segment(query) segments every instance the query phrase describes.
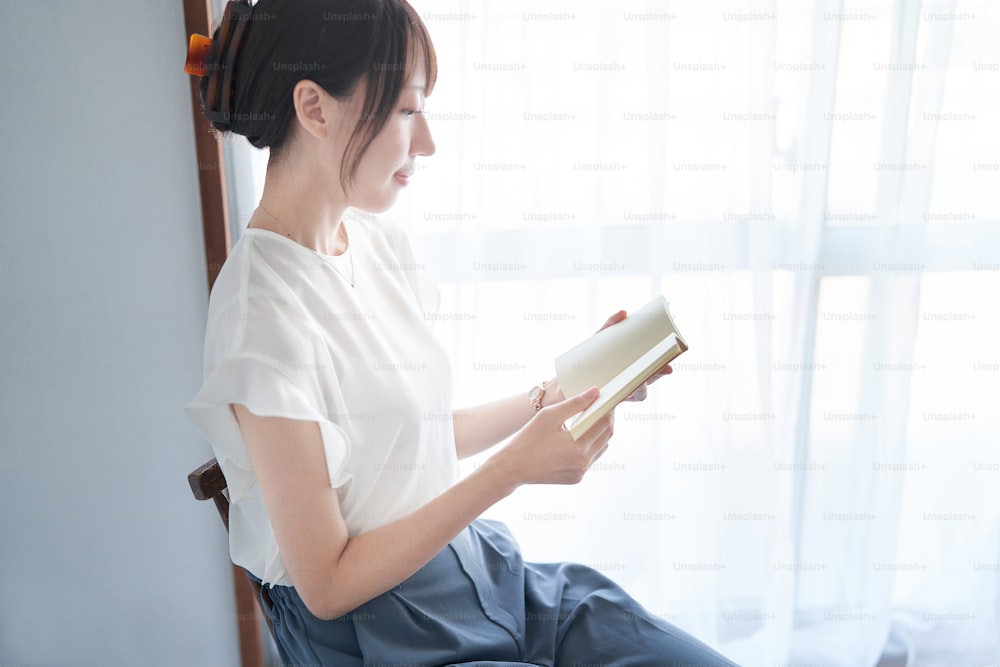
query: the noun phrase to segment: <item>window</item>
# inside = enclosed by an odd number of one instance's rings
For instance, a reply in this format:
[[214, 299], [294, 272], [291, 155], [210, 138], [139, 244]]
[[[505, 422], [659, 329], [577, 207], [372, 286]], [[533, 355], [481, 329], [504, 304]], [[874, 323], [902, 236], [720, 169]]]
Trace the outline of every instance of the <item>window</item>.
[[[451, 353], [457, 401], [465, 405], [523, 391], [551, 373], [553, 357], [592, 332], [617, 308], [635, 309], [661, 291], [692, 348], [643, 403], [621, 406], [612, 447], [579, 487], [526, 487], [489, 513], [511, 524], [528, 560], [577, 560], [607, 572], [654, 612], [722, 649], [742, 663], [874, 664], [882, 654], [910, 644], [928, 664], [962, 664], [997, 656], [997, 539], [998, 416], [1000, 243], [996, 190], [1000, 136], [995, 130], [1000, 45], [994, 37], [999, 11], [991, 3], [779, 2], [748, 9], [745, 3], [547, 2], [414, 2], [435, 38], [441, 72], [427, 108], [438, 152], [418, 162], [417, 176], [394, 210], [444, 297], [434, 328]], [[266, 155], [235, 157], [240, 163], [237, 189], [259, 192]], [[244, 223], [257, 199], [247, 194], [236, 209]]]

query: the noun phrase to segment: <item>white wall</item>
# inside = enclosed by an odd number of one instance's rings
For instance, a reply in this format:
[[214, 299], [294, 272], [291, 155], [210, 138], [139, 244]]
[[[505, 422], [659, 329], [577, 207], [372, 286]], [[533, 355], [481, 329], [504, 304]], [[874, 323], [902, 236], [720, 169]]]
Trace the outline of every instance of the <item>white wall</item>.
[[238, 665], [238, 651], [224, 531], [212, 504], [195, 502], [188, 489], [185, 474], [212, 456], [209, 448], [180, 410], [200, 381], [202, 340], [207, 301], [199, 202], [187, 77], [182, 71], [187, 41], [180, 0], [115, 0], [0, 2], [0, 499], [0, 665]]

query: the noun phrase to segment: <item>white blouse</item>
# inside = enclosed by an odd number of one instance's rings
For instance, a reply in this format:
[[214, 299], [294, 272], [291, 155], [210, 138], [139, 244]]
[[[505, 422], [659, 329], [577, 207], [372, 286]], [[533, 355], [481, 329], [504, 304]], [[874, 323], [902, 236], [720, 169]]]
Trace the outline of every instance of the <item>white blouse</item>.
[[[450, 362], [427, 322], [439, 308], [439, 292], [415, 263], [407, 236], [395, 223], [378, 215], [345, 218], [350, 250], [338, 256], [323, 255], [272, 231], [248, 227], [223, 266], [210, 295], [204, 353], [204, 384], [184, 410], [207, 435], [227, 481], [230, 499], [230, 551], [232, 560], [267, 583], [292, 585], [283, 564], [241, 432], [229, 404], [240, 403], [256, 415], [315, 421], [320, 425], [329, 477], [351, 536], [374, 529], [411, 512], [451, 487], [460, 477], [452, 422]], [[349, 283], [353, 264], [355, 288]]]

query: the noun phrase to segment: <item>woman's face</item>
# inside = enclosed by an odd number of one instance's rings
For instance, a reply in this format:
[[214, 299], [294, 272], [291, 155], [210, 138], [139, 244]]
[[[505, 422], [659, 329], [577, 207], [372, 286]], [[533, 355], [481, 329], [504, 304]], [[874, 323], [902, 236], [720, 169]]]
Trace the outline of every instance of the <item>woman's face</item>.
[[[426, 117], [423, 113], [426, 78], [423, 55], [419, 52], [410, 66], [410, 75], [407, 79], [398, 101], [382, 129], [372, 142], [363, 156], [347, 193], [349, 205], [368, 212], [378, 213], [386, 210], [394, 204], [399, 193], [407, 184], [407, 179], [414, 174], [416, 156], [433, 156], [435, 148]], [[363, 93], [363, 87], [359, 87], [359, 99]], [[357, 108], [362, 104], [358, 99]]]

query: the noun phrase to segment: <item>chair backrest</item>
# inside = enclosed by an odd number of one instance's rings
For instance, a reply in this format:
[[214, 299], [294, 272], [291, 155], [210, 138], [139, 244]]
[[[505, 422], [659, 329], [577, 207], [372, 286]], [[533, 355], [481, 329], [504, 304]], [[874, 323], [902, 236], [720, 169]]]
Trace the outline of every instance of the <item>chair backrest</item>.
[[[192, 493], [197, 500], [213, 500], [228, 534], [229, 526], [229, 499], [227, 493], [227, 482], [217, 461], [213, 458], [189, 474], [188, 480]], [[259, 626], [248, 623], [249, 610], [239, 588], [241, 580], [247, 583], [273, 637], [273, 628], [263, 606], [260, 584], [247, 576], [242, 567], [233, 566], [242, 572], [243, 577], [236, 577], [238, 614], [242, 647], [251, 648], [248, 644], [259, 643]], [[256, 628], [256, 643], [252, 636]]]
[[228, 533], [229, 502], [226, 494], [227, 482], [216, 459], [213, 458], [188, 475], [188, 481], [193, 494], [197, 500], [213, 500], [219, 512]]

